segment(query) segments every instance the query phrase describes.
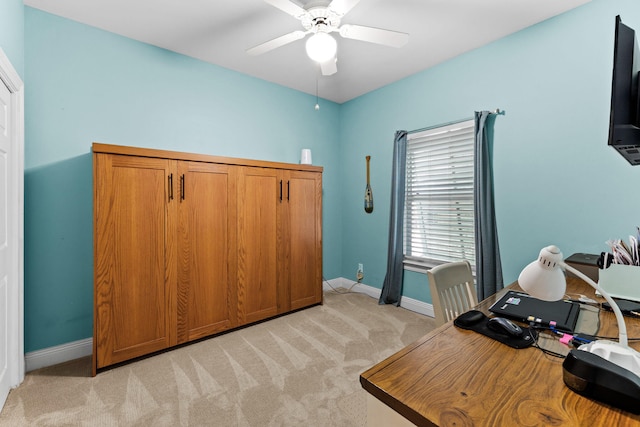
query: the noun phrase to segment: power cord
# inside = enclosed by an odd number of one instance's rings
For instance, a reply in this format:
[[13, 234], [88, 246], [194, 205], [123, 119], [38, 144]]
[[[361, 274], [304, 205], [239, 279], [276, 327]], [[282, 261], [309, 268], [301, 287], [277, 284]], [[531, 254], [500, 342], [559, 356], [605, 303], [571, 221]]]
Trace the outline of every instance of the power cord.
[[345, 290], [344, 288], [336, 288], [331, 285], [326, 278], [323, 277], [323, 281], [331, 288], [334, 293], [340, 294], [357, 293], [352, 291], [352, 290], [355, 286], [359, 284], [361, 279], [353, 283], [349, 288]]
[[[562, 359], [567, 358], [565, 354], [558, 353], [551, 350], [546, 349], [539, 344], [538, 340], [539, 332], [537, 331], [543, 331], [547, 330], [552, 332], [557, 335], [563, 335], [565, 334], [553, 328], [538, 325], [533, 322], [529, 323], [529, 334], [533, 341], [533, 347], [539, 349], [546, 355]], [[572, 338], [565, 344], [570, 345], [576, 348], [583, 344], [587, 343], [594, 340], [601, 339], [615, 340], [619, 337], [592, 335], [577, 333], [568, 338]], [[639, 341], [640, 338], [633, 338], [629, 337], [628, 341]], [[533, 333], [534, 329], [537, 333]]]
[[[550, 328], [541, 327], [537, 326], [534, 322], [530, 322], [529, 334], [534, 343], [533, 346], [538, 349], [542, 351], [545, 355], [563, 359], [566, 358], [566, 355], [549, 350], [544, 348], [540, 346], [538, 342], [539, 330], [547, 330]], [[534, 330], [537, 333], [533, 333]]]

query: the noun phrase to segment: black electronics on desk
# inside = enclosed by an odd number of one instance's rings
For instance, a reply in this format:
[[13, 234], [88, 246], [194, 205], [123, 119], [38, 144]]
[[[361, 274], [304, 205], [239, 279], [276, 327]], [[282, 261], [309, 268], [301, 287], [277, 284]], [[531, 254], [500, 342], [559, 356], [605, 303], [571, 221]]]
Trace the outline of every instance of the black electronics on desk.
[[[640, 317], [640, 302], [621, 299], [614, 298], [614, 300], [620, 309], [623, 315], [633, 317]], [[610, 306], [608, 302], [602, 302], [602, 308], [609, 311], [613, 311]]]
[[574, 332], [580, 310], [580, 306], [578, 303], [566, 301], [543, 301], [533, 297], [523, 292], [509, 291], [488, 309], [489, 311], [497, 315], [524, 322], [530, 322], [530, 318], [535, 319], [535, 323], [545, 326], [553, 325], [556, 329], [567, 332]]

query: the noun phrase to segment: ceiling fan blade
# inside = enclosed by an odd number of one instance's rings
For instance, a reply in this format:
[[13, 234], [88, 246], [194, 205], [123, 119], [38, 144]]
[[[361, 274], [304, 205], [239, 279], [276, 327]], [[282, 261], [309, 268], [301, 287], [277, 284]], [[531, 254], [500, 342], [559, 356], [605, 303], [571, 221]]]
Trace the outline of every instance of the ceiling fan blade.
[[361, 1], [359, 0], [334, 0], [329, 4], [328, 8], [339, 15], [344, 16], [354, 7]]
[[299, 30], [284, 35], [271, 40], [246, 50], [249, 55], [255, 56], [260, 55], [297, 40], [304, 38], [306, 32]]
[[394, 47], [402, 47], [408, 42], [409, 34], [405, 33], [357, 25], [345, 24], [339, 28], [340, 35], [345, 38], [363, 41]]
[[263, 0], [267, 3], [298, 19], [299, 19], [307, 13], [303, 8], [295, 4], [288, 0]]
[[337, 59], [338, 58], [334, 57], [333, 58], [320, 64], [321, 70], [323, 76], [329, 76], [335, 74], [337, 71]]

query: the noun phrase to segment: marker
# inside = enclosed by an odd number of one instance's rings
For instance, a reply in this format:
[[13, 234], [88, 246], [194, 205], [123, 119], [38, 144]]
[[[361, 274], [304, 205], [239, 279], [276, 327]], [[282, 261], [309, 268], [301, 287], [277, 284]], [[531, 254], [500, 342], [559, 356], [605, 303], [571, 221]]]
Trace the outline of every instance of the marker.
[[552, 321], [546, 322], [541, 319], [534, 316], [527, 316], [527, 321], [532, 323], [536, 323], [542, 326], [547, 327], [554, 327], [558, 324], [557, 323], [556, 321]]

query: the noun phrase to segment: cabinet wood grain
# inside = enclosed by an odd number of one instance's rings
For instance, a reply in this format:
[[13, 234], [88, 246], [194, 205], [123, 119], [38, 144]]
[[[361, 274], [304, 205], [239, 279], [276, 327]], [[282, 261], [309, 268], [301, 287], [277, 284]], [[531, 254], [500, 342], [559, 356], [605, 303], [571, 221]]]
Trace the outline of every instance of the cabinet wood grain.
[[173, 206], [168, 204], [165, 181], [170, 168], [170, 162], [162, 159], [140, 159], [123, 156], [102, 156], [96, 160], [96, 173], [100, 178], [100, 185], [95, 190], [96, 233], [94, 237], [95, 251], [100, 254], [95, 263], [95, 309], [97, 318], [95, 334], [97, 357], [103, 366], [115, 363], [165, 348], [175, 343], [171, 325], [174, 319], [171, 313], [175, 298], [174, 292], [168, 284], [176, 274], [168, 259], [175, 240], [166, 233], [171, 221], [169, 213]]
[[278, 171], [273, 169], [251, 168], [242, 168], [239, 181], [238, 234], [238, 279], [239, 313], [241, 323], [249, 323], [267, 318], [278, 314], [279, 283], [277, 273], [277, 251], [278, 247], [277, 236], [277, 206], [279, 195]]
[[322, 288], [317, 286], [317, 281], [322, 279], [321, 263], [320, 263], [322, 247], [321, 222], [322, 209], [321, 192], [321, 178], [319, 174], [302, 173], [294, 171], [283, 172], [283, 179], [287, 184], [287, 197], [282, 203], [282, 228], [283, 243], [281, 247], [283, 255], [282, 270], [285, 276], [283, 281], [288, 284], [285, 288], [289, 293], [287, 298], [291, 306], [286, 309], [296, 309], [321, 302], [322, 296]]
[[235, 221], [236, 214], [235, 169], [227, 165], [193, 162], [180, 162], [178, 169], [180, 185], [178, 232], [178, 343], [186, 342], [229, 329], [237, 325], [236, 307], [237, 301], [233, 280], [236, 268]]

